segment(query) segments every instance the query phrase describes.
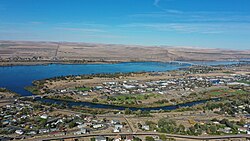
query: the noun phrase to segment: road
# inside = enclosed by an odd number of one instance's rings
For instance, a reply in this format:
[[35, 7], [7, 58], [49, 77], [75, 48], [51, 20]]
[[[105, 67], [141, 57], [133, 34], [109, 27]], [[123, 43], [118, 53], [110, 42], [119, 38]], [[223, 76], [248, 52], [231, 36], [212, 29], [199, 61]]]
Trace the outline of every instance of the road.
[[54, 56], [53, 60], [57, 60], [58, 58], [57, 59], [58, 51], [60, 46], [59, 42]]
[[[99, 134], [101, 133], [96, 134], [92, 134], [76, 135], [63, 136], [55, 137], [51, 137], [39, 139], [40, 138], [34, 139], [31, 140], [41, 140], [45, 141], [52, 140], [57, 140], [73, 138], [82, 138], [87, 137], [104, 136], [109, 136], [126, 135], [144, 136], [156, 135], [160, 135], [164, 133], [148, 132], [142, 132], [140, 133], [105, 133]], [[241, 138], [250, 139], [250, 135], [245, 134], [237, 135], [233, 135], [215, 136], [192, 136], [184, 135], [168, 134], [164, 134], [168, 137], [175, 138], [185, 139], [202, 140], [207, 140], [224, 139]]]

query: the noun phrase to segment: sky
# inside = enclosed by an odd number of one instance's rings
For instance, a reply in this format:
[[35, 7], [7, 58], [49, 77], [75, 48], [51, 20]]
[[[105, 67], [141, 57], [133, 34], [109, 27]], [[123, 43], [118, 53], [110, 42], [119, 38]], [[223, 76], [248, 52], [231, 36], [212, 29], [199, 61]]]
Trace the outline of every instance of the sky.
[[0, 0], [0, 40], [50, 41], [87, 42], [102, 43], [123, 44], [167, 46], [182, 46], [195, 47], [216, 48], [239, 49], [250, 49], [250, 0]]

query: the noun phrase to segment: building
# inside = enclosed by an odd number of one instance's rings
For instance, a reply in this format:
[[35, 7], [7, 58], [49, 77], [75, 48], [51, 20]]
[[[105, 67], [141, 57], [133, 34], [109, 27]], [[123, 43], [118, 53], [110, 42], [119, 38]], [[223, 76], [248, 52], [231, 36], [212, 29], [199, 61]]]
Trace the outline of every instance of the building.
[[126, 137], [125, 141], [132, 141], [133, 139], [133, 135], [126, 135]]
[[25, 133], [21, 130], [17, 130], [14, 132], [20, 135], [24, 134]]
[[147, 131], [151, 129], [150, 128], [149, 125], [144, 125], [143, 124], [142, 129]]
[[103, 124], [96, 124], [92, 126], [94, 127], [92, 128], [96, 128], [95, 129], [103, 127]]
[[105, 137], [101, 136], [97, 136], [96, 138], [95, 136], [95, 141], [107, 141]]
[[117, 135], [114, 139], [114, 141], [121, 141], [122, 139], [123, 138], [119, 135]]

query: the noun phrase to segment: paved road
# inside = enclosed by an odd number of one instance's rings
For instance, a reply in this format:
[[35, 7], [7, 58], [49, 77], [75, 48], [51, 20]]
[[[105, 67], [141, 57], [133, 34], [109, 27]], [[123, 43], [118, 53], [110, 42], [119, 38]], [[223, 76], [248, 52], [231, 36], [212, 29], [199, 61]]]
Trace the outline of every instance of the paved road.
[[[89, 137], [102, 136], [115, 136], [119, 134], [120, 135], [134, 135], [139, 136], [146, 135], [159, 135], [163, 133], [147, 132], [142, 132], [140, 133], [114, 133], [92, 134], [77, 135], [75, 136], [71, 135], [71, 136], [49, 137], [51, 138], [36, 139], [39, 140], [47, 141], [50, 140], [58, 140], [62, 139], [77, 138]], [[206, 140], [223, 139], [241, 138], [246, 138], [250, 139], [250, 135], [243, 134], [241, 135], [234, 135], [216, 136], [194, 136], [182, 135], [168, 134], [164, 134], [168, 137], [179, 138], [185, 139], [202, 140]]]

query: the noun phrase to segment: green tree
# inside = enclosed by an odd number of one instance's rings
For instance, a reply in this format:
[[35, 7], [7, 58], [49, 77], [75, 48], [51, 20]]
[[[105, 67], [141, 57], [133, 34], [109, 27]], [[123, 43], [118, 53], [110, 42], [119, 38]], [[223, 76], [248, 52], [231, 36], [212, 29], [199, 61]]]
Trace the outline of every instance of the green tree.
[[97, 103], [95, 102], [99, 102], [99, 100], [97, 98], [95, 98], [91, 100], [93, 101], [91, 102]]
[[132, 113], [132, 111], [128, 108], [125, 109], [125, 114], [127, 115]]
[[214, 134], [217, 132], [217, 127], [215, 125], [211, 125], [210, 128], [209, 128], [211, 133]]
[[133, 141], [143, 141], [138, 137], [134, 137]]
[[166, 141], [167, 137], [166, 139], [166, 135], [162, 134], [158, 136], [160, 137], [159, 138], [163, 141]]
[[146, 136], [145, 139], [145, 141], [155, 141], [155, 139], [154, 138], [150, 136]]
[[185, 126], [181, 124], [180, 124], [178, 128], [178, 132], [181, 134], [185, 134]]
[[69, 123], [69, 128], [72, 128], [76, 126], [76, 123], [72, 121], [72, 122]]

